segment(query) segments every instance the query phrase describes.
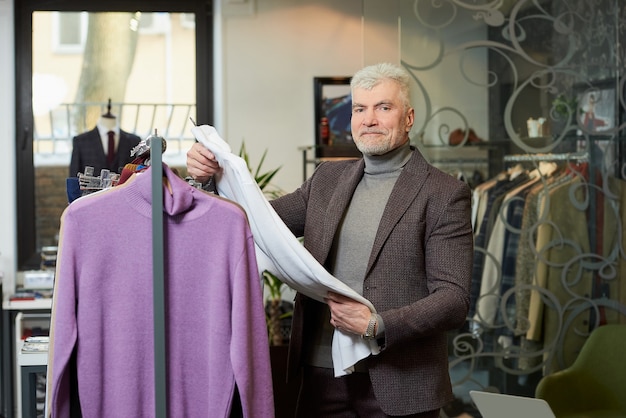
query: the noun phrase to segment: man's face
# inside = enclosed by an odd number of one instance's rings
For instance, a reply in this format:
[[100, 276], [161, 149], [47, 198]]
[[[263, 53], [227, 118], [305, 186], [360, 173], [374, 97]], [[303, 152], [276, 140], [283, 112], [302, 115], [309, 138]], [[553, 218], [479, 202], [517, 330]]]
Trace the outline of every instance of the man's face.
[[357, 147], [363, 154], [372, 155], [382, 155], [400, 146], [408, 140], [408, 134], [414, 122], [414, 109], [405, 110], [400, 94], [399, 84], [391, 80], [384, 80], [370, 90], [355, 88], [352, 95], [352, 111], [351, 126], [353, 138]]

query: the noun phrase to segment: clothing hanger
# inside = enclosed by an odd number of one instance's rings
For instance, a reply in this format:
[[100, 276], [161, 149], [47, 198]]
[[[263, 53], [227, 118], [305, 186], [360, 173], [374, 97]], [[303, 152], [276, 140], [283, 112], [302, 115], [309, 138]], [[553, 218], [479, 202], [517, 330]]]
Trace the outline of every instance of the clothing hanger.
[[98, 124], [104, 128], [108, 131], [112, 131], [116, 129], [117, 123], [116, 116], [111, 113], [111, 100], [109, 97], [107, 108], [107, 112], [101, 115], [99, 119]]
[[109, 98], [108, 101], [107, 108], [107, 112], [102, 115], [103, 118], [108, 118], [113, 119], [117, 118], [111, 112], [111, 98]]
[[551, 161], [539, 161], [537, 168], [536, 168], [529, 173], [530, 178], [534, 178], [538, 176], [546, 177], [551, 175], [557, 170], [558, 166], [555, 162]]
[[[131, 157], [135, 157], [131, 162], [126, 164], [122, 170], [118, 184], [124, 184], [134, 173], [138, 173], [147, 170], [153, 163], [152, 159], [153, 147], [152, 141], [155, 139], [161, 139], [161, 150], [159, 155], [163, 154], [167, 148], [167, 141], [162, 137], [158, 136], [156, 129], [155, 130], [154, 135], [151, 135], [146, 138], [141, 140], [140, 143], [131, 150]], [[164, 173], [162, 176], [164, 185], [166, 186], [171, 196], [173, 193], [172, 188], [167, 178]], [[169, 166], [168, 170], [172, 170]]]
[[522, 165], [520, 164], [516, 164], [515, 166], [511, 167], [507, 170], [507, 174], [508, 174], [510, 180], [514, 179], [525, 171]]

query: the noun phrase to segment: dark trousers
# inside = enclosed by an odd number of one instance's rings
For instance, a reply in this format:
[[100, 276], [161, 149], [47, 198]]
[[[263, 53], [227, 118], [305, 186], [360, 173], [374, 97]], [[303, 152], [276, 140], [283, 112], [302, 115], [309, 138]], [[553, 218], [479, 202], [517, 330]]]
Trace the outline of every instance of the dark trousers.
[[[368, 373], [358, 372], [337, 378], [333, 376], [333, 369], [305, 366], [303, 370], [303, 379], [297, 405], [296, 418], [317, 418], [321, 417], [330, 418], [386, 418], [391, 417], [382, 411], [375, 397]], [[439, 409], [422, 413], [409, 415], [405, 417], [424, 418], [439, 418]]]

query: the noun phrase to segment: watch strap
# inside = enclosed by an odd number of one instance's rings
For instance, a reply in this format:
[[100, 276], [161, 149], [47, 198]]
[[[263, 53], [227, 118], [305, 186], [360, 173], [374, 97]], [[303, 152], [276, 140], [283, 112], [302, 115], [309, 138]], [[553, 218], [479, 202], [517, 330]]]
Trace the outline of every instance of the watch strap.
[[374, 314], [372, 314], [369, 321], [365, 334], [362, 337], [365, 339], [373, 339], [375, 338], [375, 334], [377, 321], [377, 316]]

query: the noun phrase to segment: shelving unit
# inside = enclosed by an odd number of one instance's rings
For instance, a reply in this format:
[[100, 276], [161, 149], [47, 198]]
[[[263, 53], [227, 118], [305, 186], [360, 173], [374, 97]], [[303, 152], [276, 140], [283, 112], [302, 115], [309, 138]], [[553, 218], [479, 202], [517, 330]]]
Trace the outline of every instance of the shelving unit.
[[484, 172], [487, 177], [493, 177], [503, 170], [503, 157], [510, 152], [511, 140], [491, 140], [482, 142], [455, 146], [443, 145], [421, 145], [419, 148], [427, 159], [432, 164], [440, 168], [443, 166], [455, 166], [465, 168], [473, 166], [480, 167]]
[[22, 386], [28, 382], [23, 382], [21, 366], [28, 367], [27, 372], [35, 371], [44, 372], [47, 359], [47, 355], [38, 354], [33, 357], [26, 357], [34, 354], [27, 354], [21, 355], [23, 329], [31, 325], [49, 327], [52, 299], [37, 299], [29, 301], [14, 301], [4, 300], [2, 306], [2, 384], [2, 410], [0, 414], [7, 417], [21, 416], [22, 409], [21, 404], [23, 391]]
[[50, 313], [42, 312], [38, 313], [18, 312], [15, 318], [14, 355], [16, 367], [15, 379], [16, 401], [17, 416], [24, 418], [35, 417], [43, 412], [43, 404], [37, 405], [41, 400], [36, 396], [37, 374], [46, 374], [48, 352], [25, 353], [21, 352], [25, 337], [30, 336], [28, 330], [38, 329], [42, 330], [41, 334], [48, 335], [50, 327]]
[[[467, 144], [462, 146], [434, 145], [419, 145], [418, 147], [428, 161], [437, 167], [446, 171], [446, 167], [466, 168], [479, 167], [487, 177], [493, 177], [504, 168], [503, 157], [510, 152], [511, 141], [507, 140], [494, 140], [480, 143]], [[354, 147], [349, 148], [328, 146], [311, 146], [300, 146], [298, 150], [302, 152], [302, 162], [303, 182], [308, 178], [310, 167], [314, 167], [321, 162], [344, 159], [360, 158], [361, 154], [354, 151]]]
[[354, 146], [347, 147], [341, 146], [303, 146], [298, 148], [302, 153], [303, 175], [303, 182], [309, 177], [309, 166], [316, 167], [320, 162], [325, 161], [360, 158], [361, 154]]

